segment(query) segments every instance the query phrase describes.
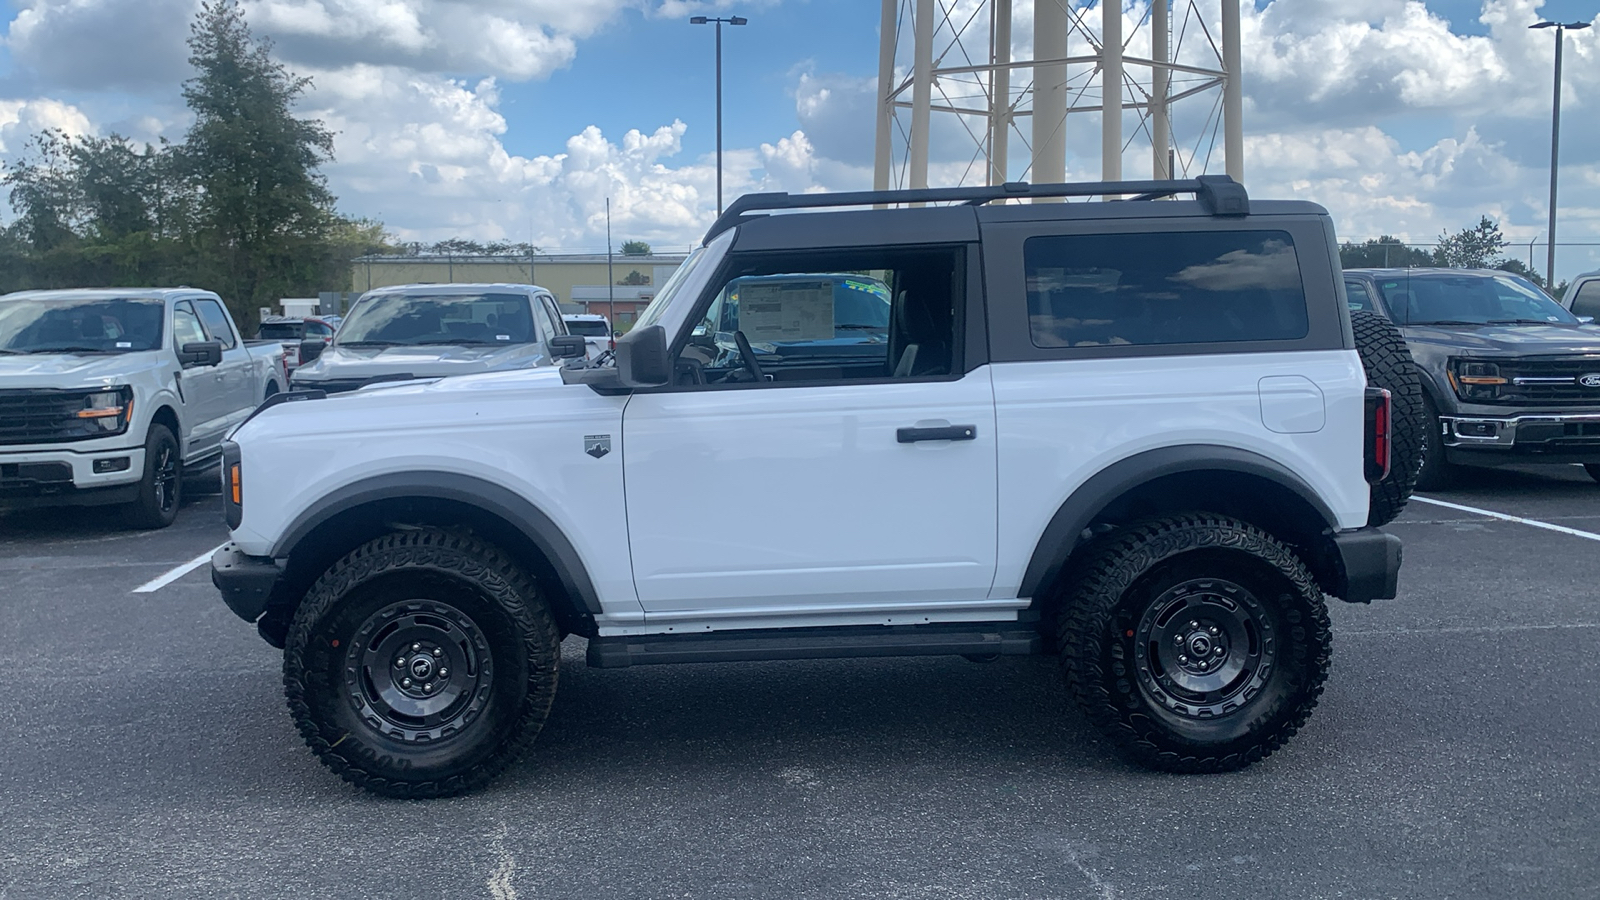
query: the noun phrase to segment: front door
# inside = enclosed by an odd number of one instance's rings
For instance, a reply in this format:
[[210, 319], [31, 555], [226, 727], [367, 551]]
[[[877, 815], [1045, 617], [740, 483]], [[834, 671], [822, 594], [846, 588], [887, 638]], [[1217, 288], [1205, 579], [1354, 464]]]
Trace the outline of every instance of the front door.
[[624, 410], [623, 445], [629, 539], [637, 590], [648, 621], [690, 620], [786, 624], [829, 618], [909, 624], [981, 614], [994, 577], [997, 522], [993, 392], [988, 367], [966, 367], [961, 346], [964, 253], [957, 248], [940, 251], [853, 251], [830, 258], [732, 259], [736, 271], [704, 301], [700, 323], [678, 357], [678, 383], [667, 389], [635, 393]]
[[[188, 441], [183, 443], [185, 458], [191, 460], [208, 452], [219, 443], [227, 422], [225, 374], [220, 367], [184, 365], [179, 374], [178, 382], [183, 401], [183, 419], [188, 431]], [[187, 344], [204, 342], [209, 339], [191, 302], [181, 299], [174, 305], [172, 324], [173, 350], [178, 352]], [[181, 443], [185, 437], [178, 435]]]

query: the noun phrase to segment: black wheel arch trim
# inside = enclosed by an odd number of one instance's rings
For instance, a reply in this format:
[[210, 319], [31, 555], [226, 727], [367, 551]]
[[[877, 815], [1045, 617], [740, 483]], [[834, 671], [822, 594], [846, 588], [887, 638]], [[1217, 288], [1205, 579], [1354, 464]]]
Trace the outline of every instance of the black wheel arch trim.
[[591, 614], [603, 613], [593, 583], [577, 551], [558, 526], [533, 503], [505, 487], [466, 474], [434, 472], [402, 472], [375, 476], [355, 482], [324, 496], [298, 515], [273, 548], [270, 556], [278, 560], [289, 556], [294, 547], [317, 527], [345, 510], [379, 501], [421, 498], [461, 502], [496, 516], [516, 527], [545, 555], [569, 597]]
[[1152, 449], [1122, 459], [1090, 477], [1063, 502], [1040, 536], [1023, 576], [1017, 596], [1030, 598], [1054, 582], [1079, 542], [1079, 535], [1111, 504], [1130, 491], [1161, 477], [1192, 472], [1223, 471], [1261, 477], [1293, 492], [1321, 515], [1327, 529], [1337, 530], [1337, 517], [1312, 487], [1284, 465], [1255, 452], [1221, 445], [1188, 445]]

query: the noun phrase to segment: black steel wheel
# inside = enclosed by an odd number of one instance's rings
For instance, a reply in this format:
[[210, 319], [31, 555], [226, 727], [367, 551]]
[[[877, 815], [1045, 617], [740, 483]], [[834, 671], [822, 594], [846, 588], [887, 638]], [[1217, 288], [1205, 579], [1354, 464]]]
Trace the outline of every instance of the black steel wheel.
[[1331, 648], [1329, 621], [1320, 591], [1294, 550], [1254, 526], [1224, 517], [1200, 513], [1153, 520], [1104, 537], [1075, 580], [1058, 620], [1066, 684], [1083, 710], [1128, 759], [1157, 770], [1211, 773], [1242, 768], [1274, 752], [1308, 720], [1326, 679]]
[[138, 528], [154, 529], [168, 527], [175, 519], [182, 495], [182, 463], [180, 450], [175, 436], [165, 425], [152, 424], [145, 443], [145, 470], [135, 500], [127, 508], [126, 514], [129, 523]]
[[421, 798], [458, 794], [483, 785], [513, 762], [538, 734], [549, 711], [557, 683], [560, 634], [532, 579], [498, 548], [471, 535], [430, 529], [385, 535], [350, 552], [320, 577], [295, 613], [286, 642], [283, 680], [290, 710], [305, 741], [322, 762], [350, 782], [386, 796]]

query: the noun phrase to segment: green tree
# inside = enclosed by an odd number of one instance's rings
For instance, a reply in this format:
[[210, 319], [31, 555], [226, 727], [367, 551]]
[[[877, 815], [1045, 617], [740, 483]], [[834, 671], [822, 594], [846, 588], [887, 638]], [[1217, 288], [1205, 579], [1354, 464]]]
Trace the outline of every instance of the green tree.
[[1503, 236], [1497, 223], [1483, 215], [1477, 225], [1452, 234], [1442, 232], [1434, 254], [1437, 265], [1448, 267], [1473, 268], [1491, 268], [1502, 260], [1501, 251], [1510, 244]]
[[1388, 235], [1384, 235], [1374, 240], [1370, 239], [1360, 244], [1346, 242], [1339, 248], [1342, 268], [1397, 267], [1426, 267], [1434, 264], [1432, 255], [1422, 250], [1408, 246], [1398, 238]]
[[196, 75], [184, 83], [183, 95], [195, 118], [180, 153], [199, 190], [197, 236], [206, 262], [204, 276], [230, 303], [237, 318], [253, 320], [255, 308], [312, 289], [331, 281], [326, 244], [336, 224], [333, 198], [318, 167], [332, 158], [333, 136], [320, 121], [295, 117], [292, 107], [310, 85], [310, 79], [295, 76], [270, 57], [271, 41], [253, 36], [238, 0], [207, 0], [198, 13], [188, 42]]
[[625, 256], [651, 256], [652, 250], [649, 244], [643, 241], [634, 240], [625, 242], [621, 246], [621, 253]]
[[619, 285], [634, 286], [644, 286], [650, 284], [650, 277], [644, 275], [637, 270], [633, 270], [626, 276], [617, 282]]

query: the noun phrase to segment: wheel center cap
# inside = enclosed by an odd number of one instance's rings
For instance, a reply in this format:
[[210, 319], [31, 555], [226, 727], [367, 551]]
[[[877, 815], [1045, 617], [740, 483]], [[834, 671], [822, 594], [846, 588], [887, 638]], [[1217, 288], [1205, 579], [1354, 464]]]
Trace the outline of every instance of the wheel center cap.
[[1212, 651], [1213, 643], [1210, 637], [1205, 634], [1195, 634], [1190, 637], [1187, 643], [1190, 654], [1196, 657], [1202, 658], [1208, 656]]
[[410, 661], [409, 666], [410, 675], [415, 679], [422, 680], [430, 679], [435, 671], [434, 661], [429, 656], [417, 656]]

